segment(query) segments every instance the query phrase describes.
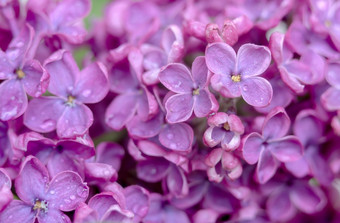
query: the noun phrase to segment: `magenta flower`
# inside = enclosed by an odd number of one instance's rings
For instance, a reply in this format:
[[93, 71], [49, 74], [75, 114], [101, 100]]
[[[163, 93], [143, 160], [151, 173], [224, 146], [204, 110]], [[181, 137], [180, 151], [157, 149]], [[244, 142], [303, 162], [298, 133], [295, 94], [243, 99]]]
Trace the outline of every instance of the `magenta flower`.
[[37, 60], [32, 60], [27, 53], [31, 45], [32, 39], [35, 31], [29, 25], [25, 25], [18, 36], [12, 40], [8, 48], [5, 53], [0, 50], [0, 65], [1, 69], [0, 76], [0, 80], [6, 80], [0, 83], [0, 120], [6, 121], [17, 118], [23, 114], [26, 110], [28, 101], [26, 93], [33, 97], [38, 97], [46, 91], [49, 80], [49, 75]]
[[223, 112], [219, 112], [216, 114], [208, 118], [208, 125], [210, 126], [204, 133], [203, 139], [205, 144], [211, 147], [217, 146], [219, 143], [223, 149], [227, 151], [235, 150], [240, 144], [241, 139], [240, 135], [244, 134], [244, 127], [239, 117], [233, 114], [229, 115]]
[[224, 43], [215, 43], [207, 46], [205, 54], [207, 66], [210, 71], [214, 73], [211, 79], [211, 84], [213, 88], [219, 92], [225, 97], [233, 98], [242, 96], [245, 101], [252, 106], [263, 107], [269, 104], [272, 98], [273, 91], [269, 82], [265, 79], [257, 76], [263, 73], [268, 67], [271, 61], [271, 54], [268, 48], [263, 46], [259, 46], [252, 44], [248, 44], [242, 45], [238, 51], [237, 55], [232, 47]]
[[70, 52], [62, 50], [55, 53], [45, 62], [45, 66], [51, 76], [51, 81], [48, 90], [57, 96], [35, 98], [31, 101], [24, 116], [24, 122], [26, 126], [35, 131], [44, 133], [52, 131], [56, 129], [59, 137], [66, 138], [70, 138], [85, 134], [93, 122], [93, 115], [91, 110], [83, 104], [92, 103], [96, 103], [102, 100], [106, 95], [109, 89], [106, 70], [104, 66], [99, 62], [91, 64], [80, 72]]
[[159, 74], [159, 79], [162, 84], [174, 93], [166, 100], [165, 104], [166, 112], [167, 110], [166, 118], [169, 123], [174, 123], [186, 121], [190, 118], [193, 112], [198, 117], [204, 117], [212, 112], [216, 112], [218, 109], [218, 104], [213, 94], [209, 93], [208, 84], [209, 79], [208, 70], [206, 66], [204, 57], [197, 57], [193, 63], [192, 68], [192, 75], [190, 72], [184, 65], [175, 63], [167, 65]]
[[79, 203], [85, 201], [88, 196], [88, 188], [79, 175], [71, 171], [66, 171], [57, 175], [51, 180], [49, 179], [49, 175], [46, 168], [44, 166], [38, 159], [29, 155], [23, 163], [21, 170], [15, 181], [15, 187], [17, 195], [22, 200], [14, 200], [9, 205], [0, 215], [0, 222], [5, 222], [10, 221], [14, 223], [30, 222], [33, 223], [37, 220], [40, 223], [63, 222], [70, 222], [69, 217], [62, 212], [65, 211], [71, 211], [75, 209]]
[[332, 86], [322, 94], [321, 99], [323, 105], [327, 110], [332, 111], [339, 110], [340, 108], [340, 99], [339, 101], [340, 93], [340, 78], [339, 74], [340, 70], [340, 63], [330, 63], [328, 66], [328, 71], [326, 74], [326, 78], [327, 82]]
[[293, 136], [286, 136], [287, 133], [290, 127], [290, 120], [284, 109], [280, 107], [277, 107], [269, 113], [264, 121], [262, 128], [262, 135], [256, 132], [251, 133], [244, 138], [243, 145], [243, 156], [246, 162], [250, 164], [254, 164], [258, 162], [256, 173], [259, 183], [263, 184], [273, 177], [281, 162], [288, 162], [295, 161], [301, 158], [303, 154], [303, 148], [297, 137]]

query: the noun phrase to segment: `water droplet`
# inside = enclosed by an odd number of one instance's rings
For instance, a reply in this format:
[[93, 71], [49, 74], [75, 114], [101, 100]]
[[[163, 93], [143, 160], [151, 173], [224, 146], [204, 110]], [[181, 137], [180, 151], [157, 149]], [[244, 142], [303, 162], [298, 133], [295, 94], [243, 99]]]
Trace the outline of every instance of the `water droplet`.
[[18, 47], [23, 47], [24, 45], [24, 43], [20, 41], [21, 42], [19, 42], [15, 45]]
[[59, 207], [61, 208], [59, 209], [61, 209], [65, 206], [61, 204]]
[[49, 120], [45, 120], [40, 126], [40, 128], [44, 129], [49, 128], [50, 128], [55, 125], [55, 121], [53, 120], [47, 119]]
[[157, 172], [156, 168], [152, 168], [150, 171], [151, 174], [156, 174]]
[[15, 100], [15, 96], [11, 96], [11, 100]]
[[51, 189], [50, 194], [54, 195], [56, 193], [54, 192], [56, 191], [52, 190]]
[[87, 90], [83, 91], [82, 95], [85, 97], [86, 97], [90, 96], [91, 92], [91, 90]]
[[70, 198], [71, 200], [75, 200], [76, 199], [75, 195], [71, 195]]
[[67, 205], [68, 204], [71, 202], [69, 199], [64, 199], [64, 201]]
[[249, 86], [245, 85], [242, 87], [243, 91], [248, 91], [248, 87]]
[[170, 146], [171, 149], [176, 149], [177, 147], [178, 146], [174, 143], [171, 143]]
[[174, 135], [171, 133], [170, 132], [167, 136], [168, 139], [173, 139]]
[[88, 193], [88, 189], [84, 186], [79, 186], [76, 191], [77, 191], [78, 196], [83, 197], [87, 197]]

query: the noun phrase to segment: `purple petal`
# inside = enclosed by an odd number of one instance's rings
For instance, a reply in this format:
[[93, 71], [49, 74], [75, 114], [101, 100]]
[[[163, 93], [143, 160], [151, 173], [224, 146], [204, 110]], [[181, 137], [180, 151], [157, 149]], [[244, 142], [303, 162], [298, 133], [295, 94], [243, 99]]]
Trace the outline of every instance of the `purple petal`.
[[74, 91], [74, 96], [80, 101], [84, 103], [96, 103], [100, 101], [105, 97], [109, 90], [107, 75], [107, 71], [103, 64], [97, 62], [90, 65], [86, 67], [78, 74], [77, 79], [76, 85]]
[[37, 60], [31, 60], [26, 62], [22, 70], [24, 72], [25, 76], [22, 80], [23, 85], [25, 89], [25, 90], [30, 96], [37, 97], [41, 96], [47, 89], [49, 84], [49, 77], [50, 77], [46, 70], [45, 70]]
[[89, 201], [88, 204], [91, 209], [95, 212], [98, 220], [103, 218], [103, 217], [108, 210], [109, 210], [110, 206], [118, 204], [114, 197], [113, 193], [111, 192], [102, 192], [102, 193], [94, 195]]
[[164, 50], [167, 52], [168, 56], [168, 62], [170, 63], [175, 62], [179, 62], [182, 58], [184, 55], [184, 43], [183, 34], [181, 28], [175, 25], [169, 25], [163, 32], [162, 38], [161, 40], [161, 44]]
[[159, 134], [160, 130], [161, 130], [164, 119], [164, 117], [162, 113], [160, 113], [156, 115], [156, 116], [149, 120], [145, 121], [141, 120], [142, 119], [138, 116], [133, 117], [126, 125], [126, 127], [128, 131], [130, 136], [134, 138], [151, 138]]
[[264, 138], [268, 140], [271, 139], [277, 139], [282, 137], [286, 135], [290, 127], [290, 120], [287, 114], [283, 108], [281, 107], [277, 107], [272, 110], [267, 116], [264, 122], [262, 130], [262, 134]]
[[310, 147], [306, 152], [306, 159], [310, 167], [311, 171], [313, 175], [318, 181], [322, 185], [328, 186], [333, 182], [334, 176], [334, 175], [330, 167], [330, 165], [323, 157], [319, 152], [317, 148]]
[[29, 128], [35, 131], [40, 132], [48, 132], [52, 131], [56, 129], [57, 123], [63, 112], [65, 108], [65, 102], [57, 97], [41, 97], [39, 98], [32, 99], [28, 105], [27, 110], [24, 115], [24, 124]]
[[271, 55], [270, 51], [267, 47], [263, 46], [259, 46], [254, 44], [243, 44], [239, 49], [237, 55], [237, 73], [242, 75], [240, 76], [243, 77], [250, 77], [259, 75], [263, 73], [268, 67], [271, 61]]
[[231, 75], [234, 73], [236, 64], [236, 54], [233, 48], [227, 44], [225, 43], [214, 43], [210, 45], [206, 48], [205, 56], [206, 54], [206, 62], [208, 69], [212, 72], [216, 74]]
[[241, 92], [242, 96], [247, 103], [253, 106], [259, 107], [263, 107], [268, 105], [272, 99], [273, 94], [273, 90], [271, 85], [266, 79], [259, 77], [253, 77], [245, 79], [241, 82]]
[[79, 202], [84, 202], [87, 198], [89, 193], [89, 189], [86, 185], [82, 180], [80, 176], [74, 172], [70, 171], [65, 171], [60, 173], [52, 179], [48, 189], [47, 195], [49, 202], [49, 208], [54, 209], [59, 209], [63, 211], [69, 211], [74, 210], [77, 206]]
[[193, 98], [195, 99], [194, 106], [194, 112], [197, 117], [204, 117], [208, 116], [209, 113], [216, 112], [218, 109], [218, 104], [213, 94], [212, 94], [207, 90], [200, 90], [198, 95]]
[[69, 170], [72, 171], [77, 172], [84, 177], [84, 173], [83, 166], [78, 160], [71, 156], [67, 156], [65, 153], [53, 152], [49, 154], [51, 156], [46, 159], [47, 164], [46, 164], [51, 177], [55, 176], [59, 173], [63, 171]]
[[96, 184], [103, 183], [103, 184], [109, 181], [113, 181], [117, 179], [117, 173], [116, 171], [111, 165], [102, 163], [85, 163], [84, 166], [85, 166], [86, 180], [87, 181]]
[[260, 154], [263, 148], [262, 143], [263, 145], [263, 140], [261, 136], [257, 133], [252, 133], [250, 134], [244, 138], [243, 147], [243, 157], [247, 163], [248, 162], [250, 164], [254, 164], [259, 161], [258, 160], [260, 156]]
[[159, 74], [159, 79], [162, 84], [167, 88], [172, 91], [176, 93], [192, 93], [192, 92], [194, 85], [192, 77], [190, 72], [187, 67], [182, 64], [176, 63], [172, 64], [170, 64], [165, 67]]
[[79, 69], [70, 52], [63, 50], [59, 50], [53, 54], [46, 60], [44, 65], [46, 69], [50, 75], [50, 83], [48, 88], [49, 92], [62, 97], [67, 98], [73, 89], [76, 80], [75, 79], [79, 72]]
[[305, 177], [306, 176], [310, 173], [310, 169], [308, 164], [305, 158], [304, 157], [300, 159], [299, 160], [285, 163], [285, 165], [288, 171], [289, 171], [295, 176], [299, 178]]
[[180, 222], [183, 223], [190, 223], [190, 221], [188, 215], [187, 216], [186, 212], [179, 210], [171, 206], [167, 206], [164, 211], [165, 211], [164, 215], [165, 214], [163, 222], [166, 223]]
[[70, 106], [66, 106], [64, 112], [58, 121], [57, 126], [57, 133], [59, 137], [64, 138], [72, 138], [75, 136], [84, 135], [93, 122], [93, 116], [92, 112], [86, 105], [80, 104], [81, 105]]
[[196, 57], [192, 65], [192, 73], [193, 79], [197, 87], [204, 88], [208, 83], [208, 69], [206, 64], [205, 57], [201, 56], [200, 57]]
[[188, 185], [187, 180], [181, 168], [172, 165], [169, 171], [165, 182], [168, 190], [171, 195], [178, 196], [182, 196], [187, 194], [188, 192]]
[[289, 195], [289, 192], [287, 188], [280, 188], [278, 189], [272, 193], [267, 201], [266, 208], [267, 206], [267, 212], [271, 220], [276, 222], [277, 221], [287, 221], [294, 217], [296, 213], [296, 209], [292, 203], [291, 203]]
[[122, 209], [119, 205], [112, 205], [105, 214], [102, 219], [102, 222], [117, 222], [128, 223], [132, 222], [134, 215], [133, 213], [127, 210]]
[[197, 204], [201, 201], [203, 197], [206, 193], [208, 188], [209, 183], [204, 183], [200, 182], [194, 185], [192, 184], [189, 184], [189, 191], [187, 195], [186, 196], [177, 198], [175, 196], [171, 201], [171, 203], [176, 207], [182, 209], [186, 209], [191, 207]]
[[328, 71], [326, 75], [326, 79], [328, 83], [335, 87], [339, 89], [340, 87], [340, 79], [339, 75], [340, 71], [340, 64], [338, 63], [330, 63], [328, 66]]
[[340, 89], [337, 89], [333, 87], [331, 87], [323, 93], [321, 97], [321, 100], [323, 105], [326, 109], [330, 111], [334, 111], [340, 109], [340, 99], [339, 101], [340, 95]]
[[27, 107], [27, 97], [22, 84], [20, 80], [14, 79], [10, 79], [12, 80], [7, 80], [1, 83], [0, 86], [0, 119], [4, 121], [6, 121], [17, 118], [18, 117], [24, 113]]
[[188, 125], [184, 123], [179, 123], [175, 124], [169, 124], [164, 127], [163, 128], [160, 133], [159, 136], [160, 143], [165, 147], [172, 150], [177, 151], [187, 152], [191, 150], [194, 134], [192, 128]]
[[21, 201], [15, 200], [11, 202], [7, 208], [0, 213], [0, 222], [6, 222], [10, 221], [12, 223], [30, 223], [34, 222], [35, 217], [35, 213], [33, 212], [32, 207], [31, 205], [28, 205]]
[[11, 63], [9, 59], [6, 54], [2, 51], [0, 51], [0, 70], [1, 68], [0, 76], [0, 80], [9, 79], [9, 78], [14, 76], [13, 72], [15, 69], [15, 65]]
[[168, 99], [165, 103], [165, 107], [167, 112], [166, 117], [167, 121], [170, 123], [174, 123], [183, 122], [187, 120], [191, 117], [193, 110], [194, 104], [194, 100], [192, 95], [191, 93], [189, 94], [177, 94], [170, 97]]
[[137, 177], [148, 182], [158, 182], [164, 178], [168, 173], [169, 168], [170, 168], [169, 162], [167, 162], [162, 159], [146, 159], [148, 160], [138, 162], [137, 167]]
[[220, 93], [225, 97], [230, 98], [240, 97], [241, 95], [241, 90], [240, 83], [234, 82], [229, 75], [224, 75], [216, 74], [212, 76], [211, 81], [212, 88]]
[[118, 96], [111, 102], [106, 111], [105, 118], [106, 122], [109, 126], [115, 130], [119, 130], [122, 129], [127, 122], [132, 119], [137, 109], [137, 99], [136, 95], [132, 94], [123, 94]]
[[314, 188], [308, 185], [300, 184], [296, 184], [292, 190], [290, 196], [291, 200], [298, 209], [303, 212], [308, 214], [312, 214], [317, 212], [321, 210], [326, 204], [326, 200], [325, 196], [322, 191], [318, 188]]
[[289, 162], [298, 160], [302, 158], [303, 152], [303, 147], [297, 137], [293, 136], [287, 136], [285, 137], [284, 137], [279, 140], [272, 141], [268, 144], [267, 148], [271, 151], [272, 155], [277, 159], [282, 162]]
[[28, 203], [32, 203], [35, 199], [40, 198], [45, 198], [45, 190], [49, 182], [49, 175], [47, 170], [43, 164], [36, 158], [32, 156], [28, 156], [22, 164], [22, 168], [18, 176], [15, 181], [15, 186], [16, 192], [20, 199]]
[[219, 144], [222, 140], [225, 134], [225, 131], [222, 129], [218, 127], [210, 127], [205, 131], [203, 141], [204, 139], [204, 143], [210, 147], [213, 147]]
[[60, 211], [55, 209], [50, 209], [45, 213], [47, 214], [42, 214], [38, 215], [38, 219], [39, 223], [71, 223], [71, 221], [69, 217], [67, 215]]
[[266, 148], [261, 151], [261, 152], [257, 167], [256, 172], [257, 178], [260, 184], [264, 184], [270, 180], [274, 175], [279, 165], [278, 161], [273, 157], [270, 151]]
[[61, 2], [59, 2], [59, 3], [50, 14], [50, 18], [53, 25], [53, 26], [57, 27], [61, 27], [66, 24], [68, 24], [85, 17], [90, 11], [91, 7], [91, 4], [89, 0], [65, 0]]
[[193, 217], [193, 222], [196, 223], [210, 223], [217, 222], [219, 216], [218, 212], [215, 211], [210, 209], [200, 209], [202, 210], [198, 210]]
[[136, 221], [140, 222], [147, 213], [149, 208], [150, 203], [149, 198], [149, 192], [143, 188], [139, 186], [135, 185], [131, 185], [133, 186], [129, 186], [124, 189], [124, 194], [126, 198], [126, 208], [134, 213], [134, 221]]
[[84, 203], [80, 203], [75, 211], [74, 216], [74, 223], [92, 222], [96, 222], [98, 219], [97, 213], [94, 210]]
[[99, 144], [96, 149], [96, 161], [102, 163], [104, 163], [112, 165], [114, 169], [118, 171], [120, 167], [121, 161], [123, 159], [125, 152], [124, 148], [118, 144], [117, 144], [113, 142], [103, 142]]

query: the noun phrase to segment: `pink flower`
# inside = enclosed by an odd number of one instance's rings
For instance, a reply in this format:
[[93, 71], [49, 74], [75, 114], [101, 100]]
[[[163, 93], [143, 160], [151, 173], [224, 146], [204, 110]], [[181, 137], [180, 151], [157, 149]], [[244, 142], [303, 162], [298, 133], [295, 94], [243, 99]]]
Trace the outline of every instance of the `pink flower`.
[[269, 104], [272, 98], [273, 92], [272, 88], [269, 82], [265, 79], [257, 76], [263, 73], [268, 67], [271, 61], [271, 54], [268, 48], [263, 46], [259, 46], [252, 44], [243, 44], [238, 51], [237, 55], [232, 47], [224, 43], [215, 43], [210, 45], [206, 49], [206, 62], [209, 70], [214, 73], [211, 79], [211, 84], [213, 88], [219, 92], [225, 97], [233, 98], [242, 96], [245, 101], [252, 106], [263, 107]]

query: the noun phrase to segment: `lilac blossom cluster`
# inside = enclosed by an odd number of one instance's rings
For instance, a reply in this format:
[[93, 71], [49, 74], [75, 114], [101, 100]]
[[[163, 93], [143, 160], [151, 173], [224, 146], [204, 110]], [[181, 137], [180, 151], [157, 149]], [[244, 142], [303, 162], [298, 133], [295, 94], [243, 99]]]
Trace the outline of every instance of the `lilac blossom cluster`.
[[[211, 223], [220, 222], [255, 223], [284, 222], [340, 222], [340, 2], [335, 0], [139, 0], [115, 0], [106, 4], [99, 18], [87, 17], [97, 1], [83, 0], [1, 0], [0, 8], [0, 223], [89, 223], [93, 222], [152, 223]], [[86, 28], [84, 20], [91, 22]]]

